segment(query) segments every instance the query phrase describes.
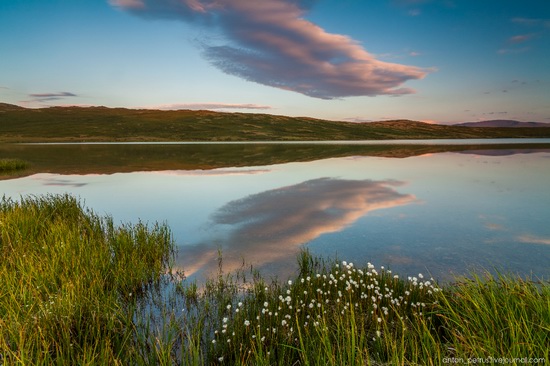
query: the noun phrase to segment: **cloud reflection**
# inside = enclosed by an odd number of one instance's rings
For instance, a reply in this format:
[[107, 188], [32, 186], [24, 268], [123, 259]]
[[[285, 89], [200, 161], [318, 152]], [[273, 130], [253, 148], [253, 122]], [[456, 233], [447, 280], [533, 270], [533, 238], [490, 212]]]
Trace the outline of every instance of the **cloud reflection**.
[[189, 276], [199, 272], [210, 273], [216, 269], [218, 247], [222, 248], [224, 271], [230, 271], [240, 268], [244, 261], [258, 268], [265, 266], [277, 268], [288, 263], [294, 263], [294, 258], [300, 246], [324, 234], [341, 231], [371, 211], [408, 204], [416, 200], [413, 195], [399, 193], [393, 188], [403, 183], [394, 181], [350, 180], [320, 178], [252, 195], [228, 203], [219, 209], [212, 217], [213, 224], [212, 230], [227, 229], [227, 233], [218, 245], [206, 243], [183, 247], [180, 256], [185, 273]]
[[528, 234], [524, 234], [526, 235], [521, 235], [517, 238], [520, 242], [524, 243], [535, 244], [539, 244], [550, 245], [550, 237], [541, 237]]
[[45, 186], [72, 187], [79, 188], [87, 185], [89, 183], [83, 182], [78, 182], [68, 179], [64, 179], [56, 175], [44, 174], [35, 174], [34, 179], [44, 182], [42, 184]]
[[160, 175], [181, 176], [227, 176], [250, 175], [263, 174], [268, 173], [272, 171], [271, 169], [226, 169], [222, 168], [220, 169], [212, 169], [202, 170], [198, 169], [194, 170], [176, 170], [154, 171], [149, 171], [141, 172], [144, 174]]

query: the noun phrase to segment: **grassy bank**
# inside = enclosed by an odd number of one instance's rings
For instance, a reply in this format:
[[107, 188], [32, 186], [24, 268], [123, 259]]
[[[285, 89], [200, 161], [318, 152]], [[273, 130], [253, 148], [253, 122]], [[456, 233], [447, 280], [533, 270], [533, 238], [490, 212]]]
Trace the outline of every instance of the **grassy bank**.
[[163, 307], [163, 316], [152, 322], [163, 325], [148, 337], [157, 340], [157, 347], [185, 364], [199, 363], [234, 365], [439, 365], [447, 363], [481, 363], [496, 364], [505, 359], [511, 364], [520, 364], [519, 358], [541, 363], [549, 361], [550, 321], [550, 284], [514, 277], [485, 275], [462, 280], [442, 288], [421, 274], [403, 278], [386, 269], [368, 263], [364, 266], [346, 262], [328, 261], [314, 258], [305, 251], [298, 258], [301, 273], [287, 282], [267, 281], [257, 274], [241, 272], [231, 276], [221, 275], [207, 283], [203, 292], [196, 292], [193, 286], [176, 285], [172, 310]]
[[20, 159], [10, 158], [4, 158], [0, 159], [0, 174], [3, 174], [15, 172], [26, 169], [26, 167], [27, 169], [29, 164], [25, 161]]
[[550, 323], [550, 283], [514, 277], [483, 275], [442, 287], [420, 274], [404, 278], [381, 266], [315, 259], [305, 251], [298, 258], [300, 271], [289, 281], [267, 280], [252, 269], [224, 275], [222, 254], [219, 258], [220, 273], [201, 287], [187, 281], [182, 273], [166, 274], [172, 243], [168, 228], [160, 225], [149, 228], [142, 224], [115, 227], [109, 218], [102, 218], [84, 209], [70, 196], [24, 199], [21, 204], [3, 200], [0, 211], [1, 247], [0, 277], [4, 282], [0, 298], [0, 363], [33, 365], [60, 364], [200, 365], [204, 364], [251, 365], [430, 365], [490, 358], [527, 358], [549, 361]]
[[115, 227], [110, 217], [102, 218], [83, 208], [75, 199], [68, 196], [46, 196], [48, 197], [23, 199], [20, 203], [3, 199], [0, 204], [0, 276], [2, 280], [0, 299], [0, 364], [42, 365], [59, 364], [71, 365], [82, 364], [113, 364], [132, 357], [132, 344], [135, 331], [132, 318], [135, 299], [147, 291], [165, 270], [172, 246], [170, 233], [167, 227], [160, 225], [149, 228], [142, 224]]

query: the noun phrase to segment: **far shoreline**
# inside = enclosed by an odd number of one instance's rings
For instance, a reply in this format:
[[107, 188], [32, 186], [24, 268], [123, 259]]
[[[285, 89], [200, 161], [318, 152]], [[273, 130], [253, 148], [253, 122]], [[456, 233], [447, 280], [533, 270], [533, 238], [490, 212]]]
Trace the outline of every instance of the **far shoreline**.
[[500, 144], [504, 145], [529, 144], [550, 144], [550, 138], [543, 137], [541, 138], [479, 138], [471, 139], [467, 138], [445, 139], [394, 139], [372, 140], [292, 140], [275, 141], [273, 140], [259, 141], [252, 141], [248, 140], [238, 141], [93, 141], [47, 142], [0, 142], [0, 144], [35, 145], [237, 145], [241, 144], [246, 145], [260, 145], [264, 144], [269, 145], [298, 145], [302, 144], [307, 145], [437, 145], [495, 145]]

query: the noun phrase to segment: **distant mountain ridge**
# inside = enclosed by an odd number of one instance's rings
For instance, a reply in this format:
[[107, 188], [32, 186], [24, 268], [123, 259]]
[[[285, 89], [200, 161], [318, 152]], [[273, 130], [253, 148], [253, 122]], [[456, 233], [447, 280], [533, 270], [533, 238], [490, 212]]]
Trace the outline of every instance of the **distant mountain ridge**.
[[485, 120], [487, 121], [472, 122], [468, 122], [456, 124], [452, 125], [455, 126], [478, 127], [505, 127], [510, 128], [527, 127], [550, 127], [550, 123], [536, 122], [522, 122], [515, 120]]

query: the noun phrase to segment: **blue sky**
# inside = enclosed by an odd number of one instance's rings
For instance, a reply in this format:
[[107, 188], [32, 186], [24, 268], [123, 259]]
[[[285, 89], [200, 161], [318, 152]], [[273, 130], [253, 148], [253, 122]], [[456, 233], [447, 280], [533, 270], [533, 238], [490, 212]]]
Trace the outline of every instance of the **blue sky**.
[[363, 121], [402, 118], [445, 123], [494, 119], [550, 122], [550, 0], [135, 0], [0, 0], [0, 101], [30, 107], [61, 105], [100, 105], [114, 107], [175, 109], [179, 108], [266, 113], [354, 121]]

